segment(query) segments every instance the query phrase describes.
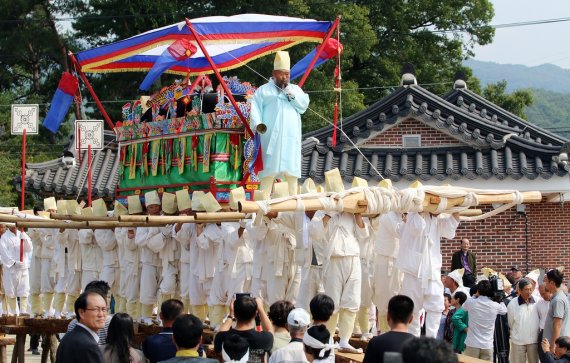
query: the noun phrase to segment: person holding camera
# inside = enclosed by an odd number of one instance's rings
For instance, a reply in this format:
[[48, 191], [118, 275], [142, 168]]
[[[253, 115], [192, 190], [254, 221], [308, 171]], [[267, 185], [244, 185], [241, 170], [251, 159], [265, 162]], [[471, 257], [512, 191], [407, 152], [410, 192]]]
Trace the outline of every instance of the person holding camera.
[[[263, 306], [263, 301], [259, 298], [243, 295], [236, 298], [236, 300], [230, 303], [230, 313], [226, 319], [222, 324], [219, 331], [216, 335], [214, 341], [214, 349], [216, 353], [221, 353], [225, 338], [233, 334], [236, 334], [247, 340], [249, 344], [249, 362], [264, 362], [265, 355], [271, 351], [273, 344], [273, 326], [266, 313]], [[257, 313], [259, 315], [263, 331], [259, 332], [255, 330], [255, 320]], [[231, 326], [235, 321], [235, 327]]]
[[477, 296], [469, 299], [462, 305], [463, 310], [469, 313], [469, 327], [465, 342], [466, 348], [463, 354], [476, 358], [491, 361], [493, 357], [493, 341], [496, 316], [507, 314], [507, 308], [504, 303], [498, 303], [492, 300], [494, 296], [494, 291], [490, 281], [484, 280], [477, 284]]

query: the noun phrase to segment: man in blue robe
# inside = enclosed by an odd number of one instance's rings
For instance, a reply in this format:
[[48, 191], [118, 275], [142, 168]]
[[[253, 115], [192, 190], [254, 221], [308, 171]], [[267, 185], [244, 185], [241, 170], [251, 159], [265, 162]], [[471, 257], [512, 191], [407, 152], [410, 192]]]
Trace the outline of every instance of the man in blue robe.
[[[289, 83], [290, 71], [290, 61], [288, 52], [280, 51], [276, 54], [272, 76], [268, 83], [258, 88], [254, 95], [250, 116], [252, 128], [256, 128], [261, 135], [262, 154], [264, 170], [259, 173], [261, 184], [259, 188], [269, 194], [275, 177], [284, 177], [288, 183], [290, 196], [297, 194], [298, 185], [297, 180], [301, 175], [301, 144], [302, 132], [300, 115], [307, 110], [309, 103], [309, 97], [300, 87]], [[266, 132], [262, 130], [261, 124], [266, 125]]]

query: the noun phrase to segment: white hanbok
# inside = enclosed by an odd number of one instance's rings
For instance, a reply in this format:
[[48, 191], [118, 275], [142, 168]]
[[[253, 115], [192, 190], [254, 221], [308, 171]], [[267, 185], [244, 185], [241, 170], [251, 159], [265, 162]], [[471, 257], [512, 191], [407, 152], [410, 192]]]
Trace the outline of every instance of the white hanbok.
[[409, 296], [414, 302], [414, 317], [409, 332], [419, 337], [420, 333], [419, 315], [422, 308], [426, 311], [425, 325], [426, 329], [426, 336], [436, 338], [441, 314], [444, 308], [443, 294], [444, 290], [441, 278], [442, 258], [440, 248], [440, 241], [442, 237], [450, 239], [454, 238], [459, 221], [450, 215], [432, 216], [428, 213], [408, 213], [407, 219], [402, 231], [402, 236], [400, 240], [400, 248], [396, 262], [396, 266], [405, 274], [400, 294]]

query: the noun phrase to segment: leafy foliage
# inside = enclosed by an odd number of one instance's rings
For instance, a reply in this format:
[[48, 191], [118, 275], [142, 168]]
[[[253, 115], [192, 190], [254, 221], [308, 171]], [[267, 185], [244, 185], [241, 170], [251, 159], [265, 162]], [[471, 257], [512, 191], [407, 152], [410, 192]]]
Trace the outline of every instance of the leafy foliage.
[[532, 93], [534, 102], [527, 107], [525, 111], [529, 121], [540, 126], [548, 129], [557, 134], [570, 138], [570, 120], [567, 118], [570, 113], [570, 94], [564, 93], [559, 93], [542, 89], [529, 89]]
[[488, 84], [482, 92], [483, 97], [499, 106], [524, 119], [526, 119], [525, 108], [533, 103], [533, 94], [528, 90], [518, 90], [508, 94], [506, 92], [507, 82], [503, 80], [493, 84]]

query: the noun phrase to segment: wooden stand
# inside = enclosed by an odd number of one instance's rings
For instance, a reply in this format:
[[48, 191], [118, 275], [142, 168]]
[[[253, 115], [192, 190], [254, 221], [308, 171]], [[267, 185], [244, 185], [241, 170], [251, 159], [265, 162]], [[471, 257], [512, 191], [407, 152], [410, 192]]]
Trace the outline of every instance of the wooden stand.
[[55, 362], [57, 347], [57, 339], [55, 334], [61, 333], [65, 333], [70, 320], [29, 318], [18, 318], [15, 325], [0, 325], [0, 329], [4, 334], [16, 335], [15, 344], [11, 361], [13, 363], [23, 363], [25, 360], [25, 343], [27, 335], [39, 334], [43, 336], [41, 363], [48, 363], [48, 357], [51, 363]]

